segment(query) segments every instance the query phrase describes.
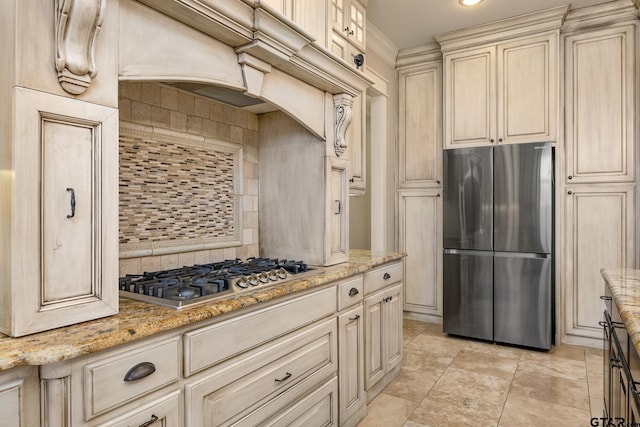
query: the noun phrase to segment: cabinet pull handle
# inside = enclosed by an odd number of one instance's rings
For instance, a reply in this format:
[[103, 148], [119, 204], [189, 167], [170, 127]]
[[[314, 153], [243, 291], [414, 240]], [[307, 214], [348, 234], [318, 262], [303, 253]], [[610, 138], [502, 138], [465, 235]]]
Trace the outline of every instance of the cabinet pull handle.
[[572, 195], [572, 191], [570, 189], [567, 193], [568, 195]]
[[603, 327], [607, 327], [607, 322], [604, 321], [600, 321], [598, 322], [599, 326]]
[[66, 216], [68, 217], [66, 218], [73, 218], [75, 215], [76, 200], [75, 196], [75, 192], [73, 188], [66, 188], [66, 191], [71, 193], [70, 203], [71, 209], [71, 214]]
[[436, 184], [440, 184], [440, 180], [436, 180]]
[[357, 288], [353, 287], [354, 288], [351, 288], [348, 294], [350, 296], [354, 296], [358, 294], [359, 294], [359, 292]]
[[148, 421], [140, 425], [139, 427], [147, 427], [155, 423], [159, 418], [155, 415], [152, 414], [151, 419]]
[[606, 296], [600, 296], [600, 298], [601, 300], [610, 301], [612, 300], [612, 297], [608, 296], [604, 295]]
[[569, 175], [568, 178], [570, 180], [574, 177], [571, 175]]
[[351, 318], [349, 318], [349, 321], [354, 321], [359, 319], [360, 317], [360, 315], [356, 315], [355, 317]]
[[437, 193], [437, 197], [441, 197], [440, 193]]
[[334, 201], [336, 205], [336, 209], [334, 213], [334, 214], [339, 215], [341, 212], [341, 202], [340, 200], [336, 200]]
[[124, 381], [129, 382], [138, 380], [146, 377], [152, 374], [156, 371], [155, 365], [150, 362], [142, 362], [137, 364], [128, 371], [124, 378]]
[[503, 142], [503, 138], [499, 138], [498, 141], [499, 142]]
[[354, 178], [350, 178], [349, 181], [350, 183], [354, 183], [355, 181], [355, 179]]
[[280, 378], [281, 379], [277, 378], [274, 380], [277, 382], [283, 382], [291, 378], [292, 374], [288, 372], [287, 372], [284, 377]]
[[492, 138], [491, 140], [490, 138], [490, 142], [493, 143], [496, 141]]
[[383, 279], [386, 280], [390, 279], [391, 277], [389, 273], [385, 273], [383, 276]]
[[345, 27], [343, 31], [347, 33], [349, 32], [349, 27]]

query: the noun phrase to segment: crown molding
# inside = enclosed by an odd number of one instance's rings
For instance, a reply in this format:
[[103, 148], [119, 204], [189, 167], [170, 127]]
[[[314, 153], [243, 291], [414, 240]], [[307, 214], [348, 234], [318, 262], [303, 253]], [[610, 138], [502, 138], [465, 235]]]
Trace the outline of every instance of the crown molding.
[[369, 21], [367, 21], [367, 32], [366, 36], [367, 44], [367, 50], [371, 50], [380, 56], [388, 64], [395, 67], [396, 59], [399, 50], [397, 46], [390, 40], [376, 27]]
[[640, 7], [640, 0], [618, 0], [587, 7], [571, 10], [568, 15], [562, 28], [562, 33], [569, 33], [587, 28], [594, 27], [632, 20], [637, 20], [638, 14], [637, 7]]
[[402, 49], [398, 53], [396, 63], [396, 67], [399, 68], [433, 61], [442, 60], [442, 52], [439, 44], [435, 43], [430, 43], [425, 45]]

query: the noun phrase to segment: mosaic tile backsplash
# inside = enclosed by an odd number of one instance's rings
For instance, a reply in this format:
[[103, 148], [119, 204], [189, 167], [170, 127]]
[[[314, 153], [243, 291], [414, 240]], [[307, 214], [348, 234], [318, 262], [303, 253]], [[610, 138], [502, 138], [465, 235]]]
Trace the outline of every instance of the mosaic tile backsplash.
[[226, 146], [210, 140], [199, 141], [156, 132], [146, 132], [139, 127], [134, 129], [122, 122], [120, 130], [120, 173], [119, 177], [120, 195], [119, 215], [120, 219], [119, 242], [123, 251], [150, 246], [176, 246], [181, 244], [224, 242], [240, 243], [239, 230], [242, 224], [238, 214], [240, 206], [239, 194], [241, 189], [237, 182], [241, 180], [241, 145]]
[[165, 269], [232, 258], [245, 258], [259, 255], [258, 241], [258, 119], [256, 114], [162, 84], [139, 82], [120, 82], [119, 106], [121, 126], [120, 145], [120, 275]]

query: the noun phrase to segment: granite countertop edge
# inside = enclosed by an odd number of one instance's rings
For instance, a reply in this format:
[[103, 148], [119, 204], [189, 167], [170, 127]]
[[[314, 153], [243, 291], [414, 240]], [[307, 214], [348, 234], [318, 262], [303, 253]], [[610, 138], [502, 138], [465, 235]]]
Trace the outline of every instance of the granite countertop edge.
[[119, 314], [21, 337], [14, 338], [0, 334], [0, 371], [22, 366], [41, 366], [83, 356], [194, 324], [198, 322], [210, 320], [222, 315], [247, 308], [285, 296], [315, 288], [356, 275], [361, 274], [380, 265], [402, 259], [407, 254], [392, 252], [374, 252], [362, 250], [350, 250], [348, 262], [319, 268], [324, 272], [299, 280], [294, 280], [278, 285], [187, 308], [175, 309], [121, 297], [119, 303]]
[[638, 354], [640, 354], [640, 270], [632, 269], [602, 269], [601, 272], [607, 286], [611, 292], [613, 302], [618, 310], [631, 340]]

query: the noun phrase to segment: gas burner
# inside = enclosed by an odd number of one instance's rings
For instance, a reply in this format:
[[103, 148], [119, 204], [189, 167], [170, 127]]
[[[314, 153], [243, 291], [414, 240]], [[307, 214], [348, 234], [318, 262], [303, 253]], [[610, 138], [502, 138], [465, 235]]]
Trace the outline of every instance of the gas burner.
[[138, 275], [127, 275], [119, 279], [120, 296], [126, 297], [176, 308], [197, 304], [225, 297], [229, 297], [242, 292], [283, 283], [289, 280], [299, 279], [322, 272], [309, 267], [305, 262], [299, 261], [252, 257], [246, 260], [234, 259], [207, 264], [203, 264], [153, 272], [148, 272]]

